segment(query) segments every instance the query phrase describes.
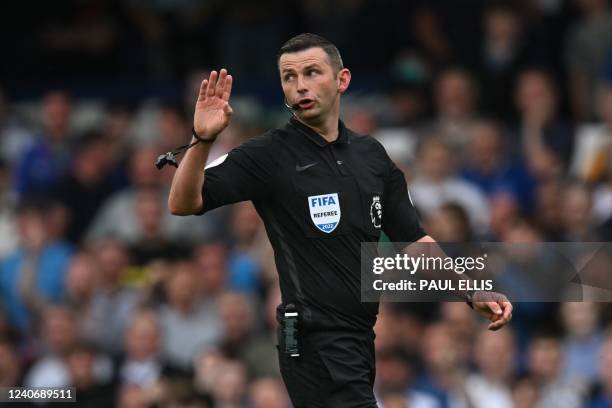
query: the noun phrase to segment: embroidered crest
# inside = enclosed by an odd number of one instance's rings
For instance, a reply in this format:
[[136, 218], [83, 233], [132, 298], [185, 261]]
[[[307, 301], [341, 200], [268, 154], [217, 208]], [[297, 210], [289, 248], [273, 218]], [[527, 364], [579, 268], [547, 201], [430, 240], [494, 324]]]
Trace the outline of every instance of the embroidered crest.
[[382, 204], [380, 200], [380, 195], [374, 195], [372, 201], [370, 209], [370, 214], [372, 223], [375, 228], [381, 228], [382, 222]]
[[308, 197], [308, 204], [311, 218], [315, 226], [320, 230], [326, 233], [331, 233], [339, 224], [341, 216], [341, 212], [339, 202], [339, 198], [337, 193], [333, 193]]

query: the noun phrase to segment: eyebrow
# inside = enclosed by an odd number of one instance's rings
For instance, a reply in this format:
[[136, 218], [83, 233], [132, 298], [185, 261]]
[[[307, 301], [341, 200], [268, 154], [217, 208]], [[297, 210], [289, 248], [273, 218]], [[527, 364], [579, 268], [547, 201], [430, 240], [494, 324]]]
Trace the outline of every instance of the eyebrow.
[[[317, 63], [311, 63], [303, 68], [303, 70], [305, 70], [313, 68], [320, 68], [320, 65]], [[297, 71], [293, 68], [284, 68], [280, 71], [283, 73]]]
[[314, 63], [310, 64], [305, 67], [304, 66], [304, 70], [307, 70], [313, 68], [319, 68], [319, 64], [317, 63]]

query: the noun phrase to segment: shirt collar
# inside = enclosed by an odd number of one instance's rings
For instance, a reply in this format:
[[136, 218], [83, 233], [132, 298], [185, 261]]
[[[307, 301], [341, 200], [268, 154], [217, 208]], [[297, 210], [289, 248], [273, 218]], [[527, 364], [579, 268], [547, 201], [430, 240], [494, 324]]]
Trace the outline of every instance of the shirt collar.
[[336, 143], [343, 143], [350, 144], [347, 130], [342, 120], [339, 120], [338, 124], [338, 128], [339, 132], [338, 137], [335, 141], [329, 142], [319, 134], [311, 128], [304, 124], [293, 116], [289, 119], [289, 125], [290, 125], [301, 133], [305, 135], [310, 140], [316, 144], [320, 147], [324, 147], [329, 144]]

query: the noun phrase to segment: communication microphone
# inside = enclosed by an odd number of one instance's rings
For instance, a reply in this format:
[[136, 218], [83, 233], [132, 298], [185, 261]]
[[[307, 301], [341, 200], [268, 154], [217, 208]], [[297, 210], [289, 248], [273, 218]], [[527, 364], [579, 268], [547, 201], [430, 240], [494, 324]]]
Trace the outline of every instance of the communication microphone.
[[298, 103], [291, 105], [288, 102], [286, 98], [285, 97], [284, 104], [292, 113], [294, 113], [300, 109], [299, 104], [300, 103]]

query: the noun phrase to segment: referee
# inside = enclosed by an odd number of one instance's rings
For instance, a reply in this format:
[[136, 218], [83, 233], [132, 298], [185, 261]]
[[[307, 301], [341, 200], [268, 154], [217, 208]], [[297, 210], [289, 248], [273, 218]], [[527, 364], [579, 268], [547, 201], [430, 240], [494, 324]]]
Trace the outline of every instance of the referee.
[[[395, 242], [434, 242], [422, 229], [408, 194], [406, 182], [402, 173], [392, 162], [382, 146], [374, 138], [354, 134], [339, 118], [341, 96], [349, 86], [352, 74], [343, 65], [338, 49], [326, 39], [314, 34], [301, 34], [285, 42], [278, 54], [278, 67], [286, 105], [294, 113], [286, 125], [253, 138], [211, 163], [202, 171], [212, 143], [230, 121], [233, 112], [229, 102], [233, 79], [224, 68], [218, 74], [215, 70], [202, 82], [194, 114], [194, 142], [200, 142], [186, 153], [174, 176], [168, 202], [170, 211], [176, 215], [201, 214], [221, 206], [250, 199], [263, 221], [274, 250], [283, 302], [279, 307], [279, 358], [282, 377], [295, 407], [376, 407], [373, 386], [375, 372], [373, 328], [379, 303], [361, 303], [360, 298], [360, 242], [377, 242], [383, 230]], [[479, 297], [477, 291], [473, 299], [467, 299], [473, 308], [491, 320], [490, 330], [499, 329], [510, 320], [512, 307], [505, 297]]]

